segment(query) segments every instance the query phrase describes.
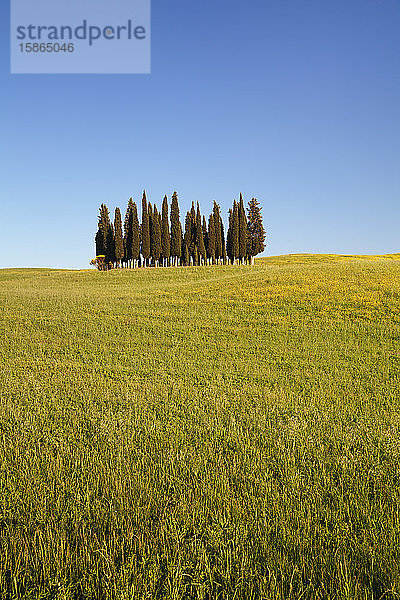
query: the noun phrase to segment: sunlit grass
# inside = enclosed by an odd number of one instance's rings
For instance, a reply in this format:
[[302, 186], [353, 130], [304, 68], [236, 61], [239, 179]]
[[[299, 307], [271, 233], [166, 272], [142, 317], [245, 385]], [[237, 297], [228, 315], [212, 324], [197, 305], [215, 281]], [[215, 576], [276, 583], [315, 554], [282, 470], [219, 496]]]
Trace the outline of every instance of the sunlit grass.
[[400, 339], [400, 254], [381, 257], [351, 257], [300, 255], [259, 260], [254, 267], [204, 267], [102, 272], [92, 271], [0, 270], [0, 330], [4, 344], [1, 354], [0, 457], [0, 599], [191, 599], [388, 599], [400, 596], [400, 432], [399, 409]]

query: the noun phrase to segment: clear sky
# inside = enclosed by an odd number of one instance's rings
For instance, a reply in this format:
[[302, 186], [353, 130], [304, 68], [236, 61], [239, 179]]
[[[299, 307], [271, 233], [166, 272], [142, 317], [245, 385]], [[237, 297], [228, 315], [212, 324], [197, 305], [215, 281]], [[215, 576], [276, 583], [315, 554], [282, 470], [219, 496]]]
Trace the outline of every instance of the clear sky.
[[0, 102], [1, 106], [0, 217], [0, 267], [27, 266], [86, 268], [93, 255], [99, 205], [104, 201], [112, 212], [119, 205], [123, 214], [130, 195], [138, 202], [145, 187], [151, 201], [160, 205], [163, 196], [177, 190], [183, 217], [192, 200], [199, 201], [203, 212], [209, 214], [214, 198], [221, 204], [224, 217], [233, 200], [242, 191], [247, 202], [254, 195], [261, 202], [267, 234], [266, 255], [303, 252], [362, 253], [400, 252], [400, 0], [204, 0], [200, 2], [152, 0], [152, 73], [148, 75], [9, 75], [9, 8], [1, 3]]

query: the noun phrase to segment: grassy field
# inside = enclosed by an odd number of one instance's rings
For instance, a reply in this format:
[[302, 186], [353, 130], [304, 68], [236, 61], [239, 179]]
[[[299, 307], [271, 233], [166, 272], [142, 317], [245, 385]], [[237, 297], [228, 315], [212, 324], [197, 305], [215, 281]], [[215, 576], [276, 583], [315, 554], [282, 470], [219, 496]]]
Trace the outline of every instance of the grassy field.
[[208, 267], [106, 272], [39, 270], [0, 270], [0, 329], [3, 343], [0, 360], [0, 596], [1, 600], [190, 599], [294, 599], [399, 599], [400, 595], [400, 254], [383, 257], [348, 257], [303, 255], [265, 258], [252, 267]]

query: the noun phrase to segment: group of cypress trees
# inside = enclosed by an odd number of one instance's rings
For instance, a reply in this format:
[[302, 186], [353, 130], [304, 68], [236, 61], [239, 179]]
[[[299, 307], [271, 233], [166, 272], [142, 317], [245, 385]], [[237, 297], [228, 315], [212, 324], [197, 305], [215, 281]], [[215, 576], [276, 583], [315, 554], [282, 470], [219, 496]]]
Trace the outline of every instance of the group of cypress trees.
[[119, 207], [115, 209], [114, 222], [111, 222], [108, 208], [105, 204], [101, 205], [98, 220], [98, 229], [95, 237], [96, 251], [96, 258], [90, 262], [101, 270], [124, 267], [131, 268], [152, 266], [159, 267], [216, 264], [252, 264], [255, 256], [265, 249], [265, 235], [259, 202], [254, 198], [249, 202], [246, 215], [243, 198], [241, 193], [239, 203], [235, 200], [229, 212], [229, 226], [226, 238], [219, 205], [215, 202], [207, 223], [205, 217], [201, 215], [199, 204], [195, 207], [194, 202], [186, 215], [184, 233], [180, 220], [180, 214], [177, 193], [172, 194], [170, 215], [167, 196], [163, 200], [161, 212], [148, 201], [144, 191], [142, 199], [141, 224], [139, 220], [136, 203], [130, 197], [123, 226]]

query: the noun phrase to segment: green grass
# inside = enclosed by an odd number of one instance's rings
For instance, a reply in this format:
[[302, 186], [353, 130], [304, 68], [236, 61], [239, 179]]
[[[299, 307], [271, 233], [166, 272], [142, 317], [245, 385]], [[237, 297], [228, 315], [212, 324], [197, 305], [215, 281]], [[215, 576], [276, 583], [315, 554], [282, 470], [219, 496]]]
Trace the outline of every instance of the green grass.
[[302, 255], [260, 259], [254, 267], [219, 267], [106, 272], [38, 270], [0, 270], [0, 332], [4, 342], [0, 361], [0, 599], [89, 599], [270, 599], [388, 599], [400, 597], [400, 254], [387, 257], [350, 257]]

